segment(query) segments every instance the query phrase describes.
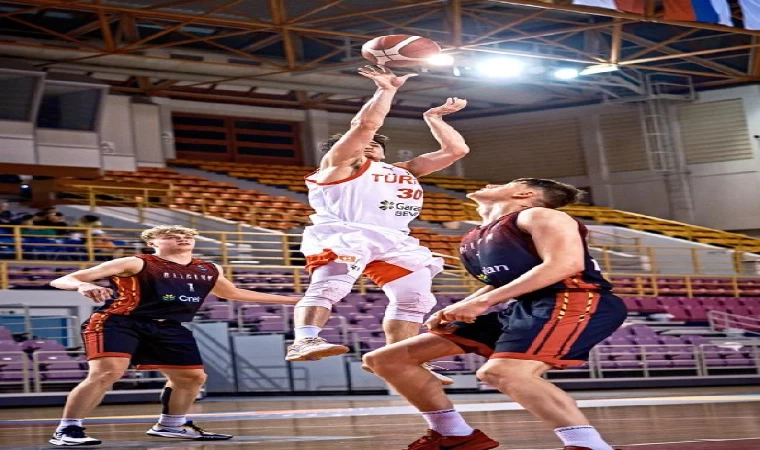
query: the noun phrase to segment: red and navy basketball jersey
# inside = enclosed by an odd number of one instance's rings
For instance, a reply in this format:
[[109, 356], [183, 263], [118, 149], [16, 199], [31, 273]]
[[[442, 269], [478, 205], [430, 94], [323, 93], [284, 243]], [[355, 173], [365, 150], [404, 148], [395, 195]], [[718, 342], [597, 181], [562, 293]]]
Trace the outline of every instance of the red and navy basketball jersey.
[[[463, 237], [460, 246], [460, 257], [463, 264], [470, 274], [487, 284], [498, 287], [508, 284], [543, 262], [534, 246], [531, 235], [521, 230], [517, 225], [518, 212], [501, 217], [492, 223], [474, 228]], [[578, 221], [579, 232], [583, 240], [585, 260], [585, 267], [582, 272], [531, 294], [531, 296], [547, 294], [553, 296], [556, 291], [569, 290], [611, 290], [611, 284], [603, 277], [595, 260], [590, 256], [586, 242], [587, 228]]]
[[136, 255], [144, 261], [142, 271], [128, 277], [113, 276], [110, 280], [116, 298], [105, 303], [97, 312], [153, 319], [165, 319], [186, 322], [191, 321], [206, 297], [213, 288], [219, 276], [219, 272], [214, 264], [198, 259], [192, 259], [190, 263], [185, 265], [166, 260], [154, 255]]

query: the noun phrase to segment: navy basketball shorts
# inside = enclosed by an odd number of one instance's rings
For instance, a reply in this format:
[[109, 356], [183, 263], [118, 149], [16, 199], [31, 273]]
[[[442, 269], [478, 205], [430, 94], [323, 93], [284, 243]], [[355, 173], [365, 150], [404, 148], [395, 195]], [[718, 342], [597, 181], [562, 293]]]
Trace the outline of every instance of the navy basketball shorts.
[[94, 313], [82, 326], [82, 336], [88, 360], [105, 357], [119, 357], [130, 358], [133, 365], [140, 370], [171, 369], [192, 369], [203, 368], [203, 364], [197, 344], [191, 331], [176, 321], [167, 320], [161, 321], [122, 315], [102, 313]]
[[475, 353], [490, 359], [503, 358], [541, 361], [560, 369], [582, 364], [588, 360], [590, 350], [620, 327], [627, 316], [627, 310], [622, 300], [608, 291], [559, 291], [555, 296], [513, 301], [505, 310], [481, 315], [472, 323], [455, 322], [456, 330], [453, 334], [435, 333], [457, 344], [467, 353]]

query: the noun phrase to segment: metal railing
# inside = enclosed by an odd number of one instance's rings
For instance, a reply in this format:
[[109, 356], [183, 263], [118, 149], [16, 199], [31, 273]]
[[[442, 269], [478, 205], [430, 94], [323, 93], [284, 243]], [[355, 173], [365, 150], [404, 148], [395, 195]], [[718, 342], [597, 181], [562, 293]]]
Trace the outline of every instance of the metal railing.
[[166, 188], [152, 188], [96, 185], [74, 182], [62, 184], [58, 189], [60, 197], [64, 197], [65, 201], [73, 204], [86, 205], [93, 211], [99, 207], [127, 207], [136, 209], [138, 223], [144, 223], [150, 214], [155, 214], [157, 209], [184, 210], [207, 216], [215, 216], [219, 218], [233, 220], [255, 226], [261, 221], [279, 221], [297, 224], [306, 224], [310, 221], [307, 216], [302, 216], [289, 212], [268, 208], [266, 204], [258, 205], [257, 195], [248, 194], [244, 191], [233, 189], [223, 192], [193, 192], [194, 187], [166, 184]]
[[760, 318], [753, 317], [728, 313], [724, 311], [712, 310], [707, 313], [709, 325], [712, 331], [720, 332], [729, 334], [734, 333], [742, 334], [747, 333], [754, 335], [760, 335]]
[[[34, 314], [34, 309], [44, 309], [18, 303], [20, 304], [0, 304], [0, 325], [6, 328], [14, 335], [21, 336], [29, 340], [42, 339], [55, 341], [65, 347], [77, 347], [81, 346], [80, 321], [76, 315], [62, 315]], [[59, 321], [64, 323], [61, 325], [55, 325]], [[63, 309], [67, 306], [59, 306]], [[52, 306], [47, 304], [47, 308]]]
[[[109, 228], [96, 231], [90, 228], [62, 227], [9, 226], [0, 228], [0, 260], [27, 261], [79, 261], [98, 262], [142, 252], [147, 247], [138, 237], [143, 230], [126, 228]], [[613, 243], [614, 235], [607, 235], [608, 240], [598, 239], [590, 244], [590, 249], [604, 273], [632, 272], [662, 274], [760, 275], [760, 256], [727, 249], [701, 248], [666, 246], [643, 246], [622, 241]], [[297, 234], [245, 231], [239, 227], [232, 231], [202, 231], [196, 242], [195, 252], [199, 257], [223, 264], [246, 264], [295, 265], [305, 264], [305, 259], [300, 252], [302, 234]], [[459, 257], [443, 254], [436, 254], [445, 258], [446, 267], [461, 268]]]
[[[84, 351], [47, 351], [37, 350], [30, 355], [23, 351], [0, 351], [0, 388], [19, 389], [25, 393], [36, 392], [45, 392], [48, 387], [78, 384], [87, 377], [87, 364], [84, 358]], [[154, 371], [138, 371], [131, 367], [124, 373], [123, 377], [116, 382], [121, 385], [136, 387], [142, 384], [152, 382], [163, 382], [167, 379], [162, 376], [148, 376]]]

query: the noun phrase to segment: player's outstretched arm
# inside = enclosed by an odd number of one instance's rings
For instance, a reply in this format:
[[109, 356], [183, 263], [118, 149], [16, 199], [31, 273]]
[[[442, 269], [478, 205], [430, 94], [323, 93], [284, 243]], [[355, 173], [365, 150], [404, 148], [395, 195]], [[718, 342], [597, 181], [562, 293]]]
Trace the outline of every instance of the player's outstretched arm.
[[66, 290], [76, 290], [82, 295], [98, 303], [103, 302], [109, 299], [113, 296], [113, 290], [109, 288], [101, 287], [90, 282], [116, 275], [129, 276], [141, 272], [143, 265], [143, 261], [135, 257], [125, 257], [106, 262], [90, 268], [77, 271], [51, 281], [50, 285], [56, 288]]
[[234, 301], [249, 302], [282, 304], [289, 305], [295, 305], [300, 299], [296, 298], [264, 293], [238, 288], [229, 280], [223, 274], [223, 269], [217, 265], [219, 272], [219, 276], [215, 285], [211, 293], [219, 297]]
[[362, 156], [364, 149], [371, 141], [376, 133], [382, 127], [385, 118], [390, 110], [393, 99], [397, 91], [408, 79], [417, 74], [409, 74], [399, 77], [383, 66], [368, 66], [359, 69], [359, 74], [374, 81], [378, 88], [372, 98], [366, 103], [352, 120], [350, 129], [326, 154], [322, 160], [320, 168], [324, 169], [330, 167], [349, 166]]
[[430, 109], [423, 114], [424, 119], [434, 137], [441, 146], [440, 150], [421, 155], [413, 159], [396, 165], [406, 169], [416, 176], [422, 176], [439, 171], [449, 166], [469, 153], [469, 149], [462, 135], [450, 125], [443, 120], [443, 116], [454, 113], [466, 107], [468, 101], [454, 97], [448, 99], [443, 105]]
[[517, 224], [520, 229], [530, 234], [537, 251], [543, 262], [510, 283], [466, 302], [458, 303], [443, 309], [442, 318], [447, 321], [460, 321], [471, 322], [490, 307], [520, 296], [549, 286], [581, 272], [584, 268], [584, 248], [582, 239], [578, 229], [578, 223], [567, 214], [553, 209], [541, 208], [532, 208], [523, 212], [518, 216]]

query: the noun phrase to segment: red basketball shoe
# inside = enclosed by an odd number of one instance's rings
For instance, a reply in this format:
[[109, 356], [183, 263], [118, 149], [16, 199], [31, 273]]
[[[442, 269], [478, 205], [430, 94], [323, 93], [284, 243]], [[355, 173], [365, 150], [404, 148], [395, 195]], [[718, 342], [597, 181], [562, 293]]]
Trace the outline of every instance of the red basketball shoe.
[[479, 430], [475, 430], [472, 434], [465, 436], [444, 436], [437, 432], [432, 430], [428, 430], [426, 435], [415, 441], [407, 447], [407, 450], [483, 450], [492, 449], [498, 447], [499, 443], [490, 438]]

